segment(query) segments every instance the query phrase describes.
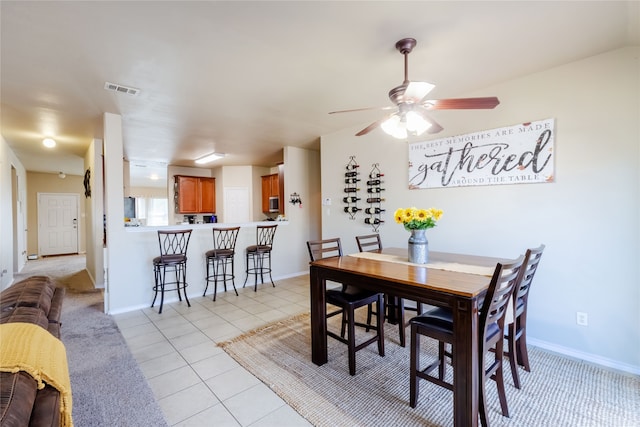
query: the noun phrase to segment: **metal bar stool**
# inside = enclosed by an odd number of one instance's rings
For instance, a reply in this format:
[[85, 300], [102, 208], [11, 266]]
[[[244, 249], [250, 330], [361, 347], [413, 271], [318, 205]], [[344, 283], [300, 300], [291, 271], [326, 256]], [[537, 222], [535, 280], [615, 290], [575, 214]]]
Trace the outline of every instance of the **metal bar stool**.
[[[160, 256], [154, 258], [153, 262], [155, 281], [153, 289], [155, 293], [151, 307], [153, 307], [159, 292], [161, 297], [160, 301], [159, 314], [162, 312], [165, 291], [177, 291], [179, 300], [182, 301], [181, 292], [181, 288], [184, 292], [185, 300], [190, 308], [190, 303], [187, 296], [186, 289], [187, 286], [186, 277], [187, 249], [192, 229], [172, 231], [158, 231], [158, 238], [160, 250]], [[167, 270], [175, 272], [175, 281], [167, 282], [166, 279]], [[175, 285], [175, 287], [166, 288], [167, 285]]]
[[255, 278], [254, 285], [254, 292], [257, 291], [258, 276], [260, 275], [261, 283], [264, 283], [264, 274], [268, 272], [271, 284], [275, 287], [271, 274], [271, 254], [273, 242], [277, 226], [277, 224], [264, 226], [257, 226], [256, 231], [256, 244], [246, 248], [246, 275], [243, 289], [246, 285], [249, 274], [253, 274]]
[[[234, 264], [235, 248], [236, 242], [240, 227], [232, 227], [230, 228], [213, 228], [213, 235], [214, 249], [210, 250], [206, 252], [206, 285], [203, 294], [205, 297], [209, 282], [214, 281], [214, 288], [213, 301], [216, 301], [217, 289], [219, 279], [222, 283], [226, 293], [227, 287], [226, 282], [230, 280], [236, 295], [238, 295], [235, 285]], [[228, 269], [230, 266], [230, 273]]]

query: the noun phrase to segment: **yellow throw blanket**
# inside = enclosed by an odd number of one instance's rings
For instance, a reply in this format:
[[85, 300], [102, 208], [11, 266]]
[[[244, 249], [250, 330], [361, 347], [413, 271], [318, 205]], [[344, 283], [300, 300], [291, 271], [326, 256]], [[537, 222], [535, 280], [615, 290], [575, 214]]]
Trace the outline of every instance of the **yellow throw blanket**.
[[57, 389], [61, 395], [61, 427], [72, 427], [72, 395], [65, 348], [62, 342], [46, 330], [37, 325], [26, 323], [7, 323], [0, 325], [0, 371], [12, 373], [23, 371], [32, 376], [38, 382], [38, 389], [44, 388], [45, 383]]

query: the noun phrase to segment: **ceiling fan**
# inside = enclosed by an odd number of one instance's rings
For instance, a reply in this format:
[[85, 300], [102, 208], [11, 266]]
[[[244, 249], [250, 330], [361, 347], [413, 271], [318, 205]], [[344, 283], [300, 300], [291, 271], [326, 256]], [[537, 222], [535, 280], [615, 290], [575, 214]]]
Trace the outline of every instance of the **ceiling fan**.
[[389, 98], [395, 106], [381, 107], [374, 107], [334, 111], [329, 114], [370, 110], [396, 110], [374, 122], [357, 133], [356, 136], [363, 136], [379, 126], [387, 133], [401, 140], [409, 135], [419, 135], [426, 132], [433, 134], [444, 129], [426, 113], [430, 110], [465, 109], [492, 109], [498, 105], [499, 101], [497, 97], [460, 98], [433, 100], [425, 97], [435, 86], [427, 82], [413, 81], [408, 80], [408, 56], [416, 45], [416, 40], [412, 38], [404, 38], [396, 43], [395, 47], [404, 57], [404, 80], [402, 84], [389, 90]]

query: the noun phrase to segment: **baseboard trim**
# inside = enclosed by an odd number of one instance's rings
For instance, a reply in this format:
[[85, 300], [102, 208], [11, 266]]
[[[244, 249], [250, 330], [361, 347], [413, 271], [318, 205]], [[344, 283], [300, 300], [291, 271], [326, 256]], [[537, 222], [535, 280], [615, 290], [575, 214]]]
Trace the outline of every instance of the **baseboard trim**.
[[636, 366], [615, 360], [584, 352], [545, 341], [527, 337], [527, 343], [533, 346], [574, 359], [590, 363], [605, 368], [636, 376], [640, 376], [640, 366]]

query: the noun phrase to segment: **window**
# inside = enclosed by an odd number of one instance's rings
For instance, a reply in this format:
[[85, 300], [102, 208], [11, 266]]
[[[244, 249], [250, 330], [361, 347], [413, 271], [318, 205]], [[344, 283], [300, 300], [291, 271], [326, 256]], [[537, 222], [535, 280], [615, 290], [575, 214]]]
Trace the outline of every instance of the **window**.
[[148, 226], [161, 226], [168, 225], [168, 198], [147, 198], [137, 197], [136, 202], [137, 218], [139, 219]]

